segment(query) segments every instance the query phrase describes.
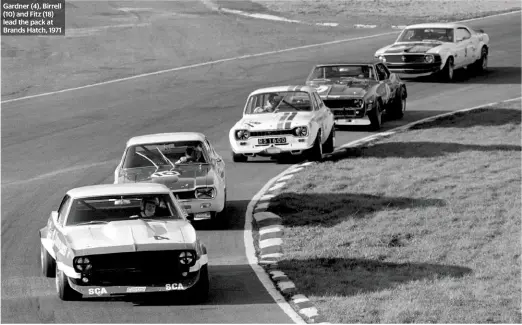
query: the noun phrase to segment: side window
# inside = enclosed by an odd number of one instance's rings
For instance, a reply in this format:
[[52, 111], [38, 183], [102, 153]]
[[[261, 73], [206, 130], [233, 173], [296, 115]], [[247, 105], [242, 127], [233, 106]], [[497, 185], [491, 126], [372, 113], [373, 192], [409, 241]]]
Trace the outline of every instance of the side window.
[[58, 212], [58, 223], [63, 226], [63, 222], [65, 218], [65, 215], [68, 209], [71, 202], [71, 199], [67, 194], [63, 199], [59, 207]]
[[207, 150], [212, 158], [216, 157], [216, 154], [212, 146], [208, 140], [209, 139], [205, 139], [205, 145], [207, 149]]
[[465, 28], [464, 28], [461, 27], [456, 30], [456, 39], [457, 41], [461, 41], [469, 39], [471, 37], [471, 33]]
[[391, 75], [391, 73], [388, 69], [384, 64], [380, 64], [380, 65], [386, 76], [386, 79], [389, 79]]
[[309, 97], [310, 95], [311, 102], [313, 106], [313, 111], [315, 111], [319, 109], [319, 105], [317, 101], [317, 100], [313, 94], [314, 93], [310, 93]]
[[386, 72], [382, 69], [382, 64], [378, 64], [376, 67], [378, 76], [380, 81], [384, 80], [388, 79], [387, 78]]

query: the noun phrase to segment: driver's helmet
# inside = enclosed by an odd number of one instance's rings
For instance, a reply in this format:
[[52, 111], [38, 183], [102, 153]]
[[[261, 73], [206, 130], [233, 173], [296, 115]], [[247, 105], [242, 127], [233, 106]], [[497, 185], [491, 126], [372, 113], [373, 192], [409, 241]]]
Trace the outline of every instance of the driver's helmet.
[[274, 93], [270, 93], [272, 94], [269, 94], [267, 101], [272, 104], [276, 104], [278, 101], [278, 96], [279, 98], [278, 94]]
[[145, 211], [145, 210], [147, 203], [154, 204], [157, 209], [158, 205], [159, 202], [158, 202], [157, 198], [143, 198], [141, 202], [141, 211]]

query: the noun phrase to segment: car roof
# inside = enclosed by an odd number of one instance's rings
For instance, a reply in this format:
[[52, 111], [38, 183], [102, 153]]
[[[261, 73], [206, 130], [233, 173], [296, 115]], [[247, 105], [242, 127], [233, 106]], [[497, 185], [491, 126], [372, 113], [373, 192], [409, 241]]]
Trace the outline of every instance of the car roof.
[[104, 196], [121, 195], [144, 194], [169, 194], [170, 190], [165, 185], [157, 183], [124, 183], [120, 184], [106, 184], [86, 186], [75, 188], [68, 191], [67, 193], [72, 199], [78, 198], [97, 197]]
[[250, 93], [249, 97], [253, 95], [255, 95], [263, 93], [278, 92], [297, 91], [301, 91], [309, 93], [313, 93], [315, 90], [314, 88], [304, 85], [286, 85], [284, 86], [278, 86], [263, 88], [258, 89]]
[[197, 132], [173, 132], [171, 133], [163, 133], [151, 134], [133, 137], [127, 141], [127, 147], [137, 145], [160, 143], [174, 141], [205, 141], [205, 135], [201, 133]]
[[467, 29], [467, 26], [461, 24], [455, 23], [423, 23], [421, 24], [410, 25], [405, 28], [405, 29], [416, 28], [449, 28], [466, 27]]
[[373, 58], [371, 59], [362, 60], [354, 61], [356, 60], [350, 61], [345, 61], [336, 63], [332, 63], [318, 64], [314, 66], [314, 68], [323, 67], [328, 67], [346, 65], [372, 65], [382, 62], [378, 60]]

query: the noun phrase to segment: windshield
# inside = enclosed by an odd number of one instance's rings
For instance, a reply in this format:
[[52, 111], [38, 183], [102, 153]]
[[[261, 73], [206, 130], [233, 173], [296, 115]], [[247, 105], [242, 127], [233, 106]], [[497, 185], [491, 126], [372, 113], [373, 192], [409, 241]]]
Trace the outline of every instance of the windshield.
[[254, 114], [271, 113], [284, 112], [307, 111], [312, 111], [313, 107], [308, 93], [303, 91], [284, 91], [282, 92], [277, 92], [263, 93], [251, 96], [248, 101], [245, 112], [247, 114]]
[[415, 42], [426, 41], [449, 42], [453, 42], [453, 37], [454, 31], [450, 28], [413, 28], [411, 29], [405, 29], [399, 36], [396, 42]]
[[[130, 220], [134, 218], [153, 219], [182, 219], [175, 207], [175, 205], [168, 194], [160, 194], [148, 195], [144, 194], [140, 195], [109, 196], [77, 199], [74, 200], [67, 219], [67, 225], [77, 225], [84, 224], [105, 223], [113, 221]], [[150, 210], [145, 214], [142, 206]], [[154, 205], [156, 210], [151, 213], [154, 208], [149, 205]]]
[[362, 64], [364, 65], [348, 65], [328, 66], [316, 67], [312, 72], [306, 81], [318, 81], [325, 80], [336, 81], [344, 79], [351, 79], [355, 78], [360, 79], [375, 79], [375, 74], [372, 65]]
[[205, 148], [200, 141], [177, 141], [179, 142], [174, 142], [147, 144], [132, 146], [127, 149], [123, 165], [123, 168], [131, 168], [154, 167], [159, 170], [161, 166], [169, 166], [174, 167], [175, 165], [186, 164], [199, 164], [207, 162], [207, 154], [203, 148]]

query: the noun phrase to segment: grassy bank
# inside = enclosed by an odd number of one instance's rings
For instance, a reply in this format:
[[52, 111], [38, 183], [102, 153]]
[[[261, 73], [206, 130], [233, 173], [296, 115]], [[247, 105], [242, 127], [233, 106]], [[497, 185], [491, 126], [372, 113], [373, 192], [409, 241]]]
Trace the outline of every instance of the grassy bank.
[[513, 0], [372, 0], [253, 0], [256, 5], [263, 5], [268, 11], [278, 12], [286, 17], [297, 18], [307, 21], [320, 21], [337, 22], [344, 25], [362, 24], [383, 26], [402, 25], [433, 21], [449, 21], [462, 20], [521, 9], [521, 1]]
[[316, 306], [329, 322], [338, 323], [500, 323], [520, 323], [521, 283], [520, 263], [521, 159], [520, 132], [521, 108], [519, 103], [506, 103], [490, 109], [452, 118], [393, 136], [363, 150], [359, 156], [314, 165], [297, 174], [273, 200], [268, 210], [281, 216], [285, 227], [283, 240], [284, 258], [278, 266]]

